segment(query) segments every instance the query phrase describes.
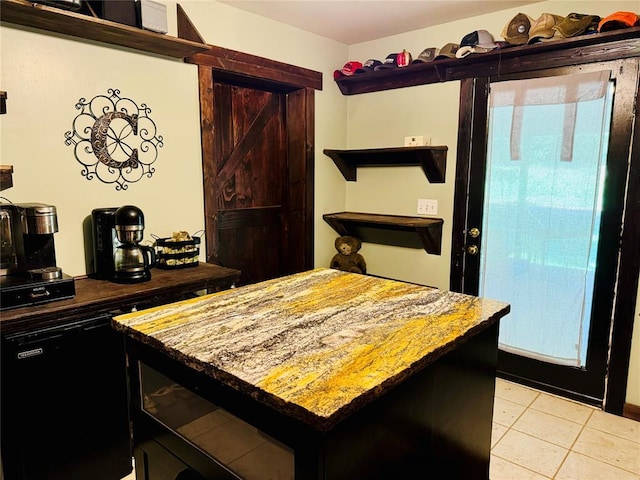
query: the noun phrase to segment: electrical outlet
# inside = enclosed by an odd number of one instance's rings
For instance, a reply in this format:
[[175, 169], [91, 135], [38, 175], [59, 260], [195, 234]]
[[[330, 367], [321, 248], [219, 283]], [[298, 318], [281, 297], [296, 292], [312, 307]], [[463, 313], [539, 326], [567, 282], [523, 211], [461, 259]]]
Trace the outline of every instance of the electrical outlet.
[[404, 146], [423, 146], [424, 144], [424, 137], [422, 136], [408, 136], [404, 138]]
[[437, 215], [438, 209], [438, 201], [434, 199], [418, 199], [417, 208], [417, 213], [421, 215]]

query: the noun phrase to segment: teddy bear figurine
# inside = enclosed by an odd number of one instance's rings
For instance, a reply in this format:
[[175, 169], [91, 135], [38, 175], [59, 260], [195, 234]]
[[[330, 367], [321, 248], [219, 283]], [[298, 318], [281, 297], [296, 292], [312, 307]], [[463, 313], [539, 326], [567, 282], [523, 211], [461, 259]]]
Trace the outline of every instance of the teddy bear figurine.
[[357, 253], [361, 247], [361, 241], [355, 237], [349, 236], [341, 236], [335, 239], [335, 247], [338, 252], [332, 259], [330, 264], [330, 268], [353, 273], [366, 274], [366, 263], [362, 255]]

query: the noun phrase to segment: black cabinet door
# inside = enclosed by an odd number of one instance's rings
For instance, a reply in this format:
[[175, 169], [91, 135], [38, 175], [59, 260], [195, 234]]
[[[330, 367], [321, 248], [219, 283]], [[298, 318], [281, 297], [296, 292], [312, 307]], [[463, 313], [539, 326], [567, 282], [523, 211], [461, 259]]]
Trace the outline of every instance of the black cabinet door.
[[9, 480], [118, 480], [132, 471], [130, 429], [124, 347], [122, 337], [111, 329], [108, 315], [98, 318], [31, 332], [23, 332], [2, 338], [2, 455], [5, 478]]

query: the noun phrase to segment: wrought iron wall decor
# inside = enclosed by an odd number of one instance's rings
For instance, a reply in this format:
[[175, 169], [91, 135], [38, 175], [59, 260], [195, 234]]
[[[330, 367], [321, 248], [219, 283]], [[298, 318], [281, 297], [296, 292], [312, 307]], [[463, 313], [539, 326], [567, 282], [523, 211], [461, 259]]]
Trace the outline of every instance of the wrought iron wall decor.
[[84, 167], [80, 172], [88, 180], [95, 178], [106, 184], [116, 183], [116, 190], [126, 190], [129, 183], [135, 183], [144, 177], [151, 178], [155, 170], [152, 166], [158, 156], [158, 149], [164, 145], [162, 136], [157, 135], [156, 123], [150, 118], [151, 109], [144, 103], [139, 106], [130, 98], [121, 97], [119, 89], [107, 89], [107, 95], [98, 95], [88, 101], [81, 97], [75, 106], [80, 112], [75, 118], [72, 125], [73, 130], [65, 133], [65, 145], [74, 146], [74, 153], [77, 160]]

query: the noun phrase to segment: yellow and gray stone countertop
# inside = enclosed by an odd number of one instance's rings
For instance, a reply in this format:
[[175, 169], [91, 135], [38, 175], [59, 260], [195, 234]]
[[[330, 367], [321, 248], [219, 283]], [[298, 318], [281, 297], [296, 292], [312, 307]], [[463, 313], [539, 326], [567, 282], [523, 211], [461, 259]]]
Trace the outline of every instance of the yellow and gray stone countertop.
[[309, 271], [142, 311], [118, 316], [113, 319], [114, 327], [135, 339], [159, 349], [171, 357], [282, 412], [321, 430], [329, 429], [340, 420], [453, 349], [463, 341], [493, 324], [509, 312], [509, 305], [502, 302], [386, 279], [320, 268]]

